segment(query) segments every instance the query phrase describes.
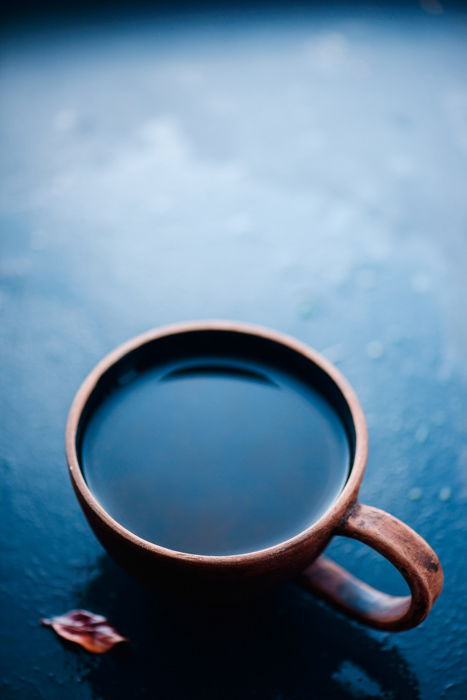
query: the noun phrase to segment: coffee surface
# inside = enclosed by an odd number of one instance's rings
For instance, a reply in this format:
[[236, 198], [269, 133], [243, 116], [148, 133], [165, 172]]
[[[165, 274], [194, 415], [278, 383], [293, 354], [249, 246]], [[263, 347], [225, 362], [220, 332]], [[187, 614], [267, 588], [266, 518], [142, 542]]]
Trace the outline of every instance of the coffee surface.
[[124, 378], [93, 411], [84, 432], [81, 448], [81, 461], [88, 486], [104, 508], [115, 520], [140, 537], [174, 550], [207, 555], [224, 555], [250, 552], [277, 544], [299, 533], [323, 515], [342, 490], [349, 472], [350, 450], [345, 430], [335, 411], [323, 397], [311, 388], [280, 372], [254, 364], [194, 359], [173, 365], [155, 368]]

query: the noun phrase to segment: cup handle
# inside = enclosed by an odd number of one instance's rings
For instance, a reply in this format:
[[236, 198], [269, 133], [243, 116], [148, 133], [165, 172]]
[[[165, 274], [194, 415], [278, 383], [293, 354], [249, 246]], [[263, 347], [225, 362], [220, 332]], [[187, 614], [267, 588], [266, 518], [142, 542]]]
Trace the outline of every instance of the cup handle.
[[393, 516], [379, 509], [356, 503], [337, 530], [336, 534], [358, 540], [370, 546], [389, 560], [401, 573], [409, 585], [411, 596], [395, 596], [384, 593], [366, 584], [326, 557], [321, 556], [303, 572], [299, 580], [302, 585], [336, 608], [370, 627], [393, 631], [400, 631], [413, 628], [424, 620], [442, 589], [443, 583], [443, 572], [438, 557], [424, 539], [408, 526]]

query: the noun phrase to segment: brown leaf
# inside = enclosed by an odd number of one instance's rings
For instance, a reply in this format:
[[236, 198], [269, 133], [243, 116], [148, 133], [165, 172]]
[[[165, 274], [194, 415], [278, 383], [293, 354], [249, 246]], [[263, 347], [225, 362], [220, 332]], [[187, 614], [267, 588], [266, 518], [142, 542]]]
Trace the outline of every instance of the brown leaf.
[[42, 619], [40, 623], [46, 626], [51, 626], [58, 635], [72, 642], [79, 644], [90, 652], [98, 654], [103, 653], [109, 650], [118, 643], [130, 640], [120, 635], [114, 627], [110, 625], [106, 618], [100, 615], [95, 614], [85, 610], [72, 610], [62, 615], [47, 619]]

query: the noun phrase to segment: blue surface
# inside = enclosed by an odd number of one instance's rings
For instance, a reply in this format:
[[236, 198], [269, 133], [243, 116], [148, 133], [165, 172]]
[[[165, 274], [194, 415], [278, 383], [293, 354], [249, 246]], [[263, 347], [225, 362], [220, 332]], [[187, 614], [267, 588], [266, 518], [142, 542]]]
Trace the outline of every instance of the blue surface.
[[[441, 12], [441, 3], [428, 3], [410, 13], [330, 11], [236, 16], [227, 22], [209, 16], [151, 19], [10, 31], [2, 40], [1, 105], [1, 370], [2, 568], [1, 695], [5, 698], [373, 698], [459, 699], [467, 696], [466, 662], [467, 344], [466, 302], [467, 54], [465, 15]], [[105, 352], [138, 332], [170, 321], [212, 317], [239, 319], [268, 325], [301, 338], [334, 361], [354, 385], [369, 419], [370, 455], [361, 501], [389, 510], [419, 531], [438, 551], [446, 572], [445, 590], [427, 621], [414, 631], [393, 635], [369, 631], [341, 617], [291, 585], [231, 618], [199, 617], [146, 592], [108, 559], [89, 531], [72, 492], [64, 464], [63, 433], [67, 410], [80, 381]], [[37, 619], [81, 606], [107, 615], [132, 643], [100, 658], [64, 645]], [[404, 589], [392, 567], [360, 545], [336, 539], [330, 553], [359, 575], [393, 593]]]

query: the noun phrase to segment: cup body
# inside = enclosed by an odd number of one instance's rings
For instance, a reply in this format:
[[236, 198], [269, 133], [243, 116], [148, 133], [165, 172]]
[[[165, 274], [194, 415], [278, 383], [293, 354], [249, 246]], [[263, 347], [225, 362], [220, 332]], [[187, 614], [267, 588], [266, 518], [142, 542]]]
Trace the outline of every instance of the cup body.
[[[72, 483], [83, 512], [98, 539], [111, 556], [136, 578], [149, 585], [187, 594], [218, 596], [252, 593], [274, 585], [297, 575], [319, 556], [356, 502], [367, 458], [367, 434], [364, 416], [353, 390], [335, 367], [317, 353], [299, 341], [277, 332], [249, 324], [221, 321], [202, 321], [176, 324], [151, 331], [135, 338], [108, 355], [89, 375], [77, 393], [69, 413], [66, 432], [66, 454]], [[205, 556], [174, 551], [142, 539], [123, 527], [102, 508], [86, 484], [79, 461], [79, 444], [92, 406], [117, 373], [128, 371], [137, 366], [140, 370], [157, 360], [185, 354], [188, 348], [200, 352], [239, 354], [273, 362], [282, 369], [300, 377], [320, 390], [337, 411], [347, 430], [351, 447], [352, 463], [347, 481], [339, 496], [323, 516], [301, 533], [275, 546], [250, 553], [226, 556]]]

